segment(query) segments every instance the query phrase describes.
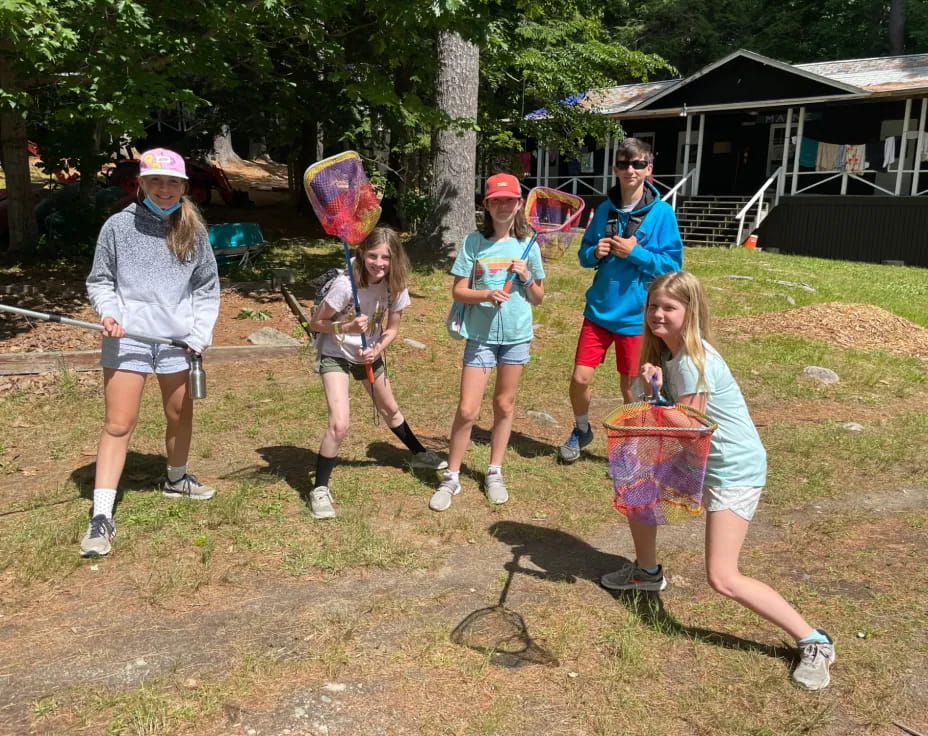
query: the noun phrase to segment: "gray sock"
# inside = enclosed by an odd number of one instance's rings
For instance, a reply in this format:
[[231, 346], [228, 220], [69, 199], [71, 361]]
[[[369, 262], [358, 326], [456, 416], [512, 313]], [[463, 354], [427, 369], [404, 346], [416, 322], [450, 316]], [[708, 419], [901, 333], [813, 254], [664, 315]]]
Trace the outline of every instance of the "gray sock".
[[167, 477], [169, 482], [174, 483], [182, 479], [187, 472], [187, 464], [180, 466], [167, 466]]

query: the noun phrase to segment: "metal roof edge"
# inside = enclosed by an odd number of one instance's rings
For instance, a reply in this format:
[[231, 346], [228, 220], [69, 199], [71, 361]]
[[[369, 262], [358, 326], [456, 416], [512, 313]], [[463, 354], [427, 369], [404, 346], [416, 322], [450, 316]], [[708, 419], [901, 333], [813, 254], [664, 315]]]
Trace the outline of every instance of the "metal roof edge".
[[633, 106], [630, 110], [639, 110], [642, 106], [658, 100], [666, 96], [739, 57], [746, 58], [765, 65], [771, 66], [785, 72], [830, 86], [848, 93], [863, 93], [862, 88], [834, 80], [824, 76], [812, 73], [789, 64], [745, 49], [739, 49], [708, 65], [692, 75], [683, 79], [677, 84], [667, 88]]

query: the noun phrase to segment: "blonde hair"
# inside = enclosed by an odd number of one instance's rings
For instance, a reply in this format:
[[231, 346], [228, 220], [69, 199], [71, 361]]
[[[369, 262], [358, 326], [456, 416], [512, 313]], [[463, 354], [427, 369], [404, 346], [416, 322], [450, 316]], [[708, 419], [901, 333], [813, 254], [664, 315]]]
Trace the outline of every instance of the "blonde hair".
[[[186, 193], [189, 188], [189, 184], [185, 179], [185, 192], [181, 197], [181, 207], [168, 217], [168, 231], [166, 238], [169, 250], [184, 264], [194, 259], [198, 235], [207, 236], [207, 230], [206, 223], [197, 206]], [[142, 185], [145, 177], [139, 177], [139, 202], [147, 195]]]
[[388, 291], [391, 298], [406, 289], [410, 267], [409, 261], [398, 234], [391, 227], [380, 226], [375, 228], [361, 244], [357, 247], [354, 258], [354, 268], [357, 285], [361, 287], [368, 286], [368, 274], [364, 264], [364, 256], [366, 252], [386, 243], [389, 248], [391, 259], [388, 275]]
[[181, 208], [170, 215], [167, 239], [168, 247], [182, 263], [193, 260], [196, 249], [197, 237], [201, 235], [206, 236], [207, 230], [205, 221], [196, 205], [188, 196], [184, 195], [181, 200]]
[[652, 296], [662, 291], [685, 307], [685, 315], [681, 332], [683, 350], [696, 366], [698, 373], [697, 387], [708, 389], [705, 374], [706, 354], [703, 341], [714, 346], [711, 331], [708, 304], [701, 283], [698, 278], [689, 272], [679, 271], [662, 275], [651, 283], [645, 308], [645, 316], [640, 357], [641, 363], [649, 363], [659, 365], [666, 347], [664, 341], [653, 334], [648, 325], [647, 315]]

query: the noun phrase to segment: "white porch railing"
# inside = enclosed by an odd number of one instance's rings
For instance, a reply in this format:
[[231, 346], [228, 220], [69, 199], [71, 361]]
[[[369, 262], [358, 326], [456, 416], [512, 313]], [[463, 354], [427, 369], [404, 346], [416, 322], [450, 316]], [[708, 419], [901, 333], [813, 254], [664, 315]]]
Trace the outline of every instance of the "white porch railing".
[[[819, 171], [800, 171], [795, 174], [796, 178], [814, 176], [823, 177], [804, 187], [796, 189], [795, 194], [799, 194], [810, 191], [828, 182], [841, 178], [841, 184], [840, 195], [846, 195], [848, 180], [855, 180], [867, 185], [873, 189], [890, 196], [898, 196], [894, 189], [889, 189], [863, 178], [862, 174], [879, 174], [888, 172], [869, 169], [854, 172], [842, 171], [836, 171], [832, 173]], [[918, 173], [918, 169], [903, 169], [902, 175], [910, 174], [914, 176]], [[911, 196], [919, 196], [928, 192], [927, 190], [913, 192]], [[897, 174], [897, 169], [889, 169], [888, 173]]]
[[[746, 215], [753, 205], [757, 202], [757, 210], [751, 231], [757, 228], [764, 218], [763, 208], [765, 191], [775, 182], [778, 182], [783, 174], [784, 170], [781, 165], [765, 182], [739, 212], [737, 216], [739, 225], [735, 245], [741, 245], [744, 231], [744, 223]], [[775, 190], [774, 206], [778, 205], [779, 195], [779, 186]]]
[[[673, 210], [676, 211], [677, 196], [680, 191], [687, 183], [697, 173], [697, 169], [692, 169], [683, 177], [660, 198], [664, 201], [670, 199], [670, 203]], [[656, 178], [653, 181], [656, 186], [661, 186], [665, 188], [668, 187]]]
[[[576, 195], [585, 193], [596, 195], [602, 195], [601, 187], [602, 175], [576, 175], [574, 176], [555, 176], [549, 177], [545, 186], [562, 191], [568, 191], [572, 194]], [[581, 187], [589, 191], [585, 192], [577, 191]]]

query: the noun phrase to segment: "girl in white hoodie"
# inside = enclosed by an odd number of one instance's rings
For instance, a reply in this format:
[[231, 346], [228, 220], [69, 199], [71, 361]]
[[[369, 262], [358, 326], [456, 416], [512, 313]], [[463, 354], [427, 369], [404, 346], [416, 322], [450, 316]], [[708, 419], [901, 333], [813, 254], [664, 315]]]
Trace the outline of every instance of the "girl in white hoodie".
[[139, 181], [141, 200], [109, 218], [100, 233], [87, 286], [90, 301], [102, 320], [104, 337], [101, 362], [104, 377], [105, 421], [98, 448], [91, 520], [80, 547], [82, 557], [108, 555], [115, 532], [113, 509], [131, 435], [137, 424], [142, 393], [148, 374], [155, 373], [161, 391], [166, 421], [167, 476], [162, 488], [165, 496], [209, 500], [216, 492], [186, 472], [192, 434], [193, 404], [187, 388], [189, 367], [185, 350], [172, 346], [146, 343], [125, 337], [126, 332], [186, 341], [191, 351], [201, 353], [209, 346], [219, 307], [219, 288], [217, 267], [203, 220], [193, 202], [186, 196], [187, 178], [183, 157], [168, 149], [153, 149], [141, 155]]

